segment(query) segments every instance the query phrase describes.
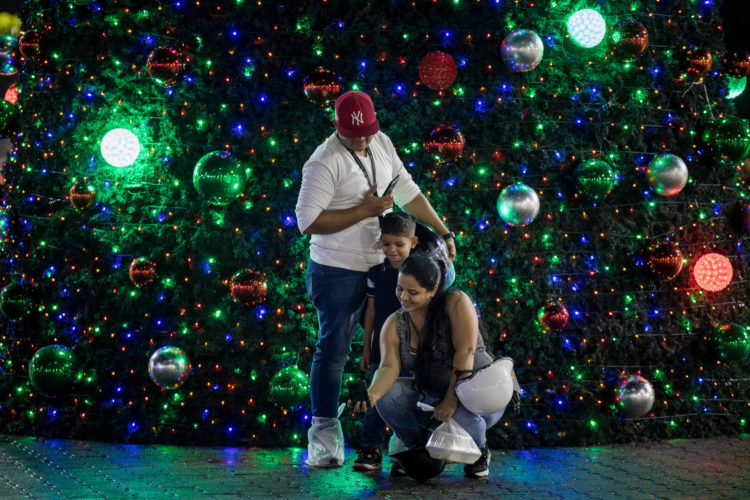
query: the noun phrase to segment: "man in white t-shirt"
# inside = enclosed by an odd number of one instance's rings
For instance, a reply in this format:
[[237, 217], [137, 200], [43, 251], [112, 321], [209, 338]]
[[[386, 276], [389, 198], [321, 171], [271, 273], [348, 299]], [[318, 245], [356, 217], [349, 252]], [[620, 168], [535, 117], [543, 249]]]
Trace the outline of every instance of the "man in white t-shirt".
[[[311, 236], [306, 281], [308, 296], [318, 312], [319, 332], [311, 369], [311, 399], [314, 422], [337, 418], [343, 371], [350, 349], [352, 339], [365, 302], [367, 271], [384, 260], [379, 245], [379, 216], [391, 210], [394, 202], [444, 237], [452, 260], [456, 253], [454, 234], [448, 230], [405, 168], [388, 137], [381, 132], [370, 96], [362, 92], [352, 91], [343, 94], [336, 100], [334, 123], [336, 131], [316, 149], [303, 167], [302, 182], [296, 208], [298, 226], [303, 233]], [[383, 196], [386, 186], [398, 175], [393, 192]], [[326, 463], [335, 466], [341, 463]]]

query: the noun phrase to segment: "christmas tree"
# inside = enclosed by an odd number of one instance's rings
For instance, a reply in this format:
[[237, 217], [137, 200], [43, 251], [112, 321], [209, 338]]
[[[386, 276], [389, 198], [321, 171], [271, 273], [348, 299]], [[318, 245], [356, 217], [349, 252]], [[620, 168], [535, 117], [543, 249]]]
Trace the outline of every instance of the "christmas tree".
[[[512, 357], [524, 392], [521, 405], [489, 433], [491, 447], [617, 442], [743, 432], [749, 412], [747, 241], [750, 216], [745, 185], [750, 138], [747, 123], [733, 113], [733, 99], [743, 91], [750, 65], [747, 53], [726, 51], [718, 3], [692, 0], [591, 1], [555, 0], [316, 1], [282, 2], [249, 1], [31, 0], [24, 5], [22, 34], [11, 39], [0, 63], [20, 68], [18, 104], [3, 103], [0, 125], [15, 141], [3, 185], [0, 347], [0, 421], [3, 432], [117, 441], [303, 446], [309, 418], [308, 377], [318, 322], [304, 291], [309, 239], [298, 232], [294, 212], [302, 164], [332, 130], [332, 102], [347, 89], [371, 94], [381, 123], [416, 182], [458, 236], [455, 284], [475, 299], [495, 355]], [[345, 418], [347, 437], [356, 444], [360, 421]], [[345, 377], [359, 377], [356, 341]]]

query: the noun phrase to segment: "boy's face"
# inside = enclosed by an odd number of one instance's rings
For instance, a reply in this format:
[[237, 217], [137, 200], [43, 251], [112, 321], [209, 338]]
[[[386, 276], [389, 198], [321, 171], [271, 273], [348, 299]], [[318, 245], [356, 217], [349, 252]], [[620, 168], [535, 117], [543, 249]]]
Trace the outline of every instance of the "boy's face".
[[411, 251], [417, 244], [417, 237], [398, 236], [391, 234], [381, 234], [380, 240], [383, 252], [390, 263], [392, 267], [398, 267], [409, 255]]

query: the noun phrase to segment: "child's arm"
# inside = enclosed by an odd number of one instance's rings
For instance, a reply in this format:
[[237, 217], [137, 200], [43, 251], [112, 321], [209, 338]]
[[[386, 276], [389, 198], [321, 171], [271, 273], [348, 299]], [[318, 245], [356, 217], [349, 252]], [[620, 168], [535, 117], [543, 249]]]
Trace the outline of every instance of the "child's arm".
[[364, 338], [363, 353], [360, 362], [360, 369], [363, 371], [369, 371], [370, 367], [371, 346], [372, 344], [374, 330], [375, 310], [375, 302], [374, 297], [367, 296], [367, 301], [364, 322]]

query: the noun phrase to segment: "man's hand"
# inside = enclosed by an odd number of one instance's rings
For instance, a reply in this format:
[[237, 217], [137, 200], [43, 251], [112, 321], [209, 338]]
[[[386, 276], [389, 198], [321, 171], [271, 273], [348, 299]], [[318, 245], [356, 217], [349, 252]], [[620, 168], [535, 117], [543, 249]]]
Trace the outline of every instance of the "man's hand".
[[368, 217], [375, 217], [383, 214], [387, 210], [393, 207], [394, 199], [393, 194], [391, 194], [381, 197], [376, 196], [377, 183], [375, 184], [367, 192], [361, 205]]
[[448, 251], [450, 260], [454, 262], [456, 255], [457, 252], [454, 238], [450, 238], [446, 240], [445, 241]]

